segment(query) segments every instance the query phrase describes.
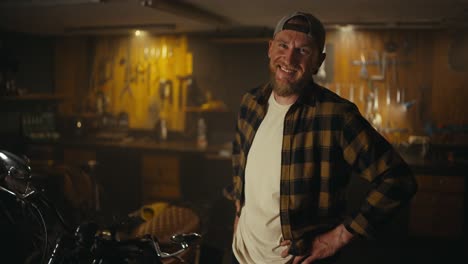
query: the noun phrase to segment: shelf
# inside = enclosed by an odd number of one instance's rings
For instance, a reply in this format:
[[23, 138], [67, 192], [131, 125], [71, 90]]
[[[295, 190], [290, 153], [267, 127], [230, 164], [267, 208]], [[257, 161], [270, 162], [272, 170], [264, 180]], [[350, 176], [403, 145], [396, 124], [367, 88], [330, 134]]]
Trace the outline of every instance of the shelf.
[[222, 113], [229, 112], [228, 109], [220, 108], [222, 109], [213, 108], [209, 109], [211, 108], [194, 107], [186, 107], [185, 110], [185, 112], [203, 113], [208, 112], [217, 112]]
[[4, 101], [2, 102], [9, 101], [13, 102], [30, 101], [59, 101], [64, 99], [64, 95], [46, 94], [25, 94], [27, 95], [15, 96], [2, 96], [0, 97], [0, 101]]
[[0, 112], [24, 112], [39, 111], [46, 108], [55, 107], [62, 101], [66, 98], [62, 95], [48, 94], [25, 94], [27, 95], [15, 96], [0, 96]]

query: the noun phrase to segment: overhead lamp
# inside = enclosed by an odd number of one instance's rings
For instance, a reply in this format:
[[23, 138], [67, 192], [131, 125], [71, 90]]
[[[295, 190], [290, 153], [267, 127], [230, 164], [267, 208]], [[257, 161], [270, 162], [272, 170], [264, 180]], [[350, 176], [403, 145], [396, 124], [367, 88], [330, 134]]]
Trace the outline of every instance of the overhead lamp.
[[338, 27], [341, 32], [352, 32], [354, 29], [354, 25], [348, 24], [341, 26]]
[[145, 7], [148, 7], [167, 12], [180, 16], [196, 20], [202, 22], [210, 24], [221, 25], [229, 25], [233, 22], [227, 18], [202, 8], [193, 4], [182, 1], [162, 0], [141, 0], [140, 4]]

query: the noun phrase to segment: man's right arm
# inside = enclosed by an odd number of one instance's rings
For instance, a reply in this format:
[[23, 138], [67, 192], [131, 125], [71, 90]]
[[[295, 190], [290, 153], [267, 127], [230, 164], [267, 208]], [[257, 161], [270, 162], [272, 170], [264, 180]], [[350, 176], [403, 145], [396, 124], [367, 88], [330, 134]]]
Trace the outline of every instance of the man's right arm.
[[234, 201], [235, 209], [235, 216], [233, 228], [233, 232], [236, 233], [237, 226], [239, 219], [241, 210], [240, 193], [240, 177], [239, 173], [240, 167], [240, 138], [239, 123], [239, 119], [236, 126], [236, 133], [235, 138], [233, 142], [232, 149], [232, 176], [233, 174], [232, 184], [224, 188], [223, 192], [225, 197], [230, 200]]
[[241, 165], [240, 158], [241, 160], [241, 133], [240, 128], [241, 118], [239, 112], [237, 119], [235, 136], [232, 145], [232, 184], [223, 189], [223, 194], [228, 200], [232, 200], [235, 204], [235, 208], [236, 216], [240, 215], [241, 208], [241, 204], [240, 200], [242, 184], [240, 175]]
[[235, 202], [236, 206], [236, 213], [240, 213], [240, 206], [241, 180], [239, 170], [240, 172], [240, 138], [239, 131], [237, 131], [235, 138], [233, 142], [232, 159], [232, 184], [223, 189], [223, 193], [226, 198]]

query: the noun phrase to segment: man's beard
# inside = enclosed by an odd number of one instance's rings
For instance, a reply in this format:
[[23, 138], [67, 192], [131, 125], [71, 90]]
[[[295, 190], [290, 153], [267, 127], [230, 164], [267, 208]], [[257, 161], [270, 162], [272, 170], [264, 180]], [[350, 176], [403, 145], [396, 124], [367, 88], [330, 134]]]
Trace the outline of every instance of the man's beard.
[[277, 82], [275, 75], [276, 75], [275, 70], [279, 70], [280, 69], [272, 68], [270, 66], [270, 82], [276, 95], [283, 97], [286, 97], [294, 95], [299, 95], [302, 91], [306, 85], [312, 78], [305, 78], [304, 76], [295, 82], [291, 83], [285, 83], [281, 84]]

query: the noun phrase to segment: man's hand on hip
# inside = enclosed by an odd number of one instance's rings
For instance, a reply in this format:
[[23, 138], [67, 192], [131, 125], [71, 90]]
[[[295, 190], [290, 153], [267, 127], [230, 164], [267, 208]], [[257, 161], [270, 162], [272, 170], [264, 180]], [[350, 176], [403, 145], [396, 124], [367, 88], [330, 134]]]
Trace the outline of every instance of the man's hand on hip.
[[[304, 256], [295, 256], [292, 264], [305, 263], [312, 263], [316, 260], [326, 258], [332, 256], [337, 253], [340, 249], [350, 242], [353, 236], [349, 231], [347, 231], [343, 224], [341, 224], [335, 228], [330, 231], [320, 235], [315, 238], [312, 244], [312, 247], [309, 254]], [[281, 256], [284, 258], [288, 256], [289, 247], [282, 252]], [[281, 246], [286, 246], [292, 243], [288, 240], [281, 242]]]
[[237, 233], [236, 232], [237, 227], [239, 219], [239, 213], [241, 209], [240, 202], [241, 201], [237, 200], [235, 202], [235, 209], [236, 214], [233, 227], [233, 234]]

